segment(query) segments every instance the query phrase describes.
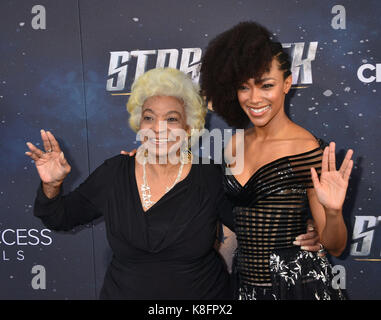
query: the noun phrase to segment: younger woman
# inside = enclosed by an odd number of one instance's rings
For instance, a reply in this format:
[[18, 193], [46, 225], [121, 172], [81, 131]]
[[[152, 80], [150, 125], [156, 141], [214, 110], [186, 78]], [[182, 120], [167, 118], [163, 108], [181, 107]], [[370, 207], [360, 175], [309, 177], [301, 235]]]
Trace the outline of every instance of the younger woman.
[[289, 119], [285, 112], [285, 97], [291, 88], [292, 80], [290, 60], [280, 43], [272, 41], [268, 30], [253, 22], [244, 22], [221, 34], [210, 43], [203, 58], [201, 72], [201, 87], [205, 96], [212, 102], [213, 110], [230, 125], [239, 128], [246, 128], [250, 122], [253, 126], [246, 129], [243, 140], [234, 135], [228, 146], [234, 153], [240, 143], [244, 145], [244, 171], [238, 175], [226, 175], [224, 179], [225, 190], [234, 203], [235, 229], [238, 245], [236, 256], [236, 266], [239, 282], [237, 295], [239, 299], [342, 299], [342, 293], [331, 286], [331, 269], [326, 257], [322, 257], [294, 245], [299, 244], [296, 236], [305, 230], [308, 213], [310, 209], [323, 245], [331, 255], [340, 256], [346, 245], [347, 233], [342, 214], [342, 208], [353, 163], [351, 159], [353, 151], [349, 150], [339, 170], [335, 168], [335, 145], [332, 141], [329, 146], [306, 130]]

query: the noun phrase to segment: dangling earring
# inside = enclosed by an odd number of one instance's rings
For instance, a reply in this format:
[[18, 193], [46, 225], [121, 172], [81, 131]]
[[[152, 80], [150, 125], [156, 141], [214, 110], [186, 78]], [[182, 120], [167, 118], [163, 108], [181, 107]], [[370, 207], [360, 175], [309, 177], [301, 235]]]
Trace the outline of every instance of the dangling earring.
[[191, 142], [191, 134], [188, 134], [187, 148], [186, 152], [187, 152], [188, 161], [191, 161], [192, 159]]
[[191, 143], [191, 136], [189, 133], [188, 136], [187, 142], [183, 142], [186, 143], [186, 147], [182, 148], [180, 156], [180, 161], [183, 163], [187, 163], [191, 162], [192, 158]]
[[183, 150], [182, 151], [180, 155], [180, 160], [181, 162], [186, 164], [187, 163], [191, 162], [192, 158], [192, 153], [190, 149], [188, 148]]

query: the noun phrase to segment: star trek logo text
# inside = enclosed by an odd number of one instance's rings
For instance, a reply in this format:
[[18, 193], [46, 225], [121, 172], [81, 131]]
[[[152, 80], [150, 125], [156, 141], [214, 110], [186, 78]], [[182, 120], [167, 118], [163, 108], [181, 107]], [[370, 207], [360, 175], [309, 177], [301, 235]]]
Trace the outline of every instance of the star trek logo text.
[[[106, 90], [111, 92], [129, 90], [132, 82], [149, 69], [160, 67], [168, 67], [177, 68], [185, 73], [190, 75], [194, 82], [199, 82], [202, 52], [201, 48], [183, 48], [179, 50], [175, 49], [141, 50], [129, 51], [111, 51], [108, 70], [108, 77], [106, 86]], [[298, 42], [294, 43], [285, 43], [281, 45], [289, 51], [292, 64], [291, 70], [293, 74], [293, 84], [313, 84], [312, 73], [312, 61], [315, 60], [318, 42], [310, 42], [307, 47], [306, 42]]]

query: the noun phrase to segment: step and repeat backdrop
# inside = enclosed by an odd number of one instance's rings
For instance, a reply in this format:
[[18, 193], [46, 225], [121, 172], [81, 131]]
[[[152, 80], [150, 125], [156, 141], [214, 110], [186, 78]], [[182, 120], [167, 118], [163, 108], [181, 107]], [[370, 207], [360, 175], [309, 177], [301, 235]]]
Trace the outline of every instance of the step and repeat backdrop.
[[[190, 74], [195, 82], [199, 81], [200, 60], [208, 42], [218, 34], [241, 21], [254, 20], [266, 26], [291, 54], [294, 83], [287, 101], [287, 112], [292, 119], [326, 141], [336, 140], [339, 160], [343, 158], [346, 148], [355, 149], [355, 164], [344, 210], [349, 236], [347, 248], [341, 257], [331, 259], [335, 271], [334, 285], [345, 290], [349, 299], [381, 299], [381, 279], [379, 275], [381, 264], [381, 200], [378, 184], [381, 179], [380, 125], [381, 121], [381, 3], [377, 0], [307, 1], [289, 0], [252, 1], [204, 0], [193, 1], [113, 0], [3, 0], [0, 4], [0, 285], [0, 299], [97, 299], [106, 269], [112, 254], [108, 246], [102, 219], [69, 232], [55, 232], [44, 227], [38, 219], [33, 217], [33, 204], [39, 180], [34, 164], [24, 153], [27, 149], [25, 143], [29, 141], [41, 147], [40, 129], [50, 130], [58, 139], [73, 169], [64, 185], [66, 193], [74, 188], [106, 159], [122, 151], [137, 148], [135, 133], [128, 127], [128, 115], [125, 107], [133, 80], [145, 71], [158, 66], [172, 66]], [[210, 110], [207, 116], [208, 130], [230, 128]]]

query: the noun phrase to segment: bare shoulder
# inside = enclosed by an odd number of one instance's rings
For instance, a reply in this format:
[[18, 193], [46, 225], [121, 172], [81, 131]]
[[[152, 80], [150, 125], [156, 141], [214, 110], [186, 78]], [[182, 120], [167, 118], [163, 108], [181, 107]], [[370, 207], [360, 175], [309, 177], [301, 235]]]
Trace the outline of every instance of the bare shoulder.
[[307, 152], [317, 148], [320, 146], [319, 142], [315, 136], [307, 130], [302, 127], [298, 126], [300, 125], [295, 125], [293, 129], [293, 133], [290, 140], [289, 141], [289, 146], [293, 153], [296, 154]]

